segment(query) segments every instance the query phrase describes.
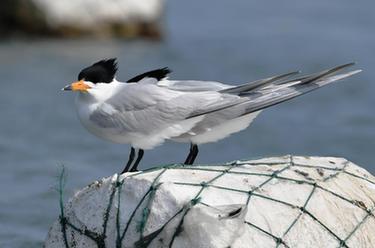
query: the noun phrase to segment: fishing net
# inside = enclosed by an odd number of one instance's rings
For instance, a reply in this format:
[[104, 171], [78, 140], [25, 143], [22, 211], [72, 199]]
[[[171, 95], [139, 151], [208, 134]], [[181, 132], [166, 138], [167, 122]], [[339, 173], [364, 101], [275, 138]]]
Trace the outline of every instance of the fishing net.
[[285, 156], [247, 161], [239, 161], [218, 165], [185, 166], [181, 164], [168, 165], [130, 174], [114, 177], [93, 183], [75, 195], [64, 210], [61, 187], [60, 194], [61, 211], [59, 219], [51, 229], [46, 243], [46, 247], [135, 247], [312, 247], [375, 247], [375, 218], [374, 214], [375, 202], [375, 179], [365, 170], [344, 159], [335, 158]]

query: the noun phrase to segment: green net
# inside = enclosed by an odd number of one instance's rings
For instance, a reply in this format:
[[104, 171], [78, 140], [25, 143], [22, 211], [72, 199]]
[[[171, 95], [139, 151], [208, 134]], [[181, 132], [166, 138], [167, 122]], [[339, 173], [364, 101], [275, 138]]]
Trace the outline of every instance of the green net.
[[[101, 248], [106, 247], [107, 230], [109, 215], [115, 201], [117, 205], [115, 209], [116, 223], [116, 248], [122, 248], [132, 223], [136, 223], [136, 230], [139, 235], [139, 239], [133, 246], [138, 247], [148, 247], [163, 231], [172, 221], [178, 219], [178, 223], [171, 238], [168, 242], [167, 247], [174, 247], [176, 239], [183, 230], [183, 225], [185, 218], [191, 209], [198, 204], [214, 208], [202, 197], [202, 193], [209, 188], [214, 188], [218, 190], [235, 192], [246, 196], [245, 206], [250, 207], [254, 199], [261, 199], [277, 203], [294, 210], [299, 210], [298, 214], [290, 223], [282, 234], [277, 235], [249, 220], [244, 221], [247, 227], [265, 235], [274, 241], [274, 247], [294, 247], [287, 242], [286, 237], [293, 229], [302, 217], [308, 217], [333, 237], [339, 247], [349, 247], [348, 241], [365, 223], [371, 219], [375, 220], [374, 214], [375, 204], [368, 206], [363, 201], [356, 199], [350, 199], [343, 194], [335, 192], [324, 186], [327, 183], [344, 174], [356, 180], [361, 180], [375, 187], [375, 182], [365, 174], [358, 173], [347, 169], [350, 162], [346, 161], [340, 166], [335, 166], [333, 161], [331, 166], [325, 166], [296, 163], [292, 155], [286, 160], [278, 162], [256, 161], [237, 161], [218, 166], [207, 165], [193, 166], [185, 166], [181, 164], [176, 164], [159, 167], [132, 174], [120, 180], [120, 176], [112, 185], [109, 201], [103, 218], [102, 233], [93, 232], [86, 227], [79, 227], [71, 223], [64, 212], [62, 195], [63, 191], [60, 184], [60, 206], [61, 210], [60, 217], [61, 230], [65, 247], [70, 248], [76, 245], [67, 238], [67, 230], [84, 235], [96, 243], [97, 247]], [[186, 177], [186, 182], [171, 182], [176, 185], [197, 187], [197, 193], [155, 231], [145, 235], [145, 229], [147, 225], [155, 196], [163, 183], [160, 179], [169, 170], [188, 170], [210, 172], [215, 172], [215, 176], [199, 183], [191, 182]], [[363, 218], [355, 224], [353, 229], [340, 234], [307, 208], [318, 191], [323, 191], [333, 197], [348, 203], [357, 211], [361, 211]], [[149, 188], [131, 212], [126, 224], [120, 222], [121, 193], [125, 182], [131, 178], [136, 178], [146, 174], [154, 172], [155, 176]], [[298, 185], [308, 186], [309, 190], [305, 202], [300, 205], [263, 194], [262, 190], [274, 180], [285, 181]], [[261, 183], [247, 190], [222, 186], [214, 183], [220, 178], [226, 175], [256, 176], [262, 178]], [[265, 165], [278, 168], [267, 172], [251, 172], [235, 170], [243, 165], [260, 166]], [[312, 179], [306, 169], [314, 171], [321, 176], [321, 180]], [[292, 177], [284, 176], [291, 171], [299, 177]], [[315, 247], [319, 247], [318, 242]]]

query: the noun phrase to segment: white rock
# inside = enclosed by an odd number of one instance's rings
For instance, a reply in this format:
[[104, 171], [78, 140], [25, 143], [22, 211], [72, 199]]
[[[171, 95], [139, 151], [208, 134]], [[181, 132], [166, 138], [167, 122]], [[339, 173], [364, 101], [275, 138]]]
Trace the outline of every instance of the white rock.
[[[375, 203], [375, 178], [365, 170], [342, 158], [324, 157], [297, 157], [285, 156], [213, 166], [184, 166], [178, 165], [121, 175], [103, 179], [88, 186], [75, 194], [65, 207], [64, 217], [68, 224], [57, 220], [50, 230], [44, 247], [159, 247], [204, 248], [217, 247], [221, 248], [274, 247], [375, 247], [375, 219], [374, 215]], [[66, 227], [66, 242], [62, 231]]]
[[164, 0], [65, 0], [61, 1], [41, 0], [32, 0], [46, 16], [50, 25], [59, 26], [63, 25], [80, 27], [85, 28], [109, 22], [120, 23], [132, 21], [151, 22], [157, 21], [161, 16], [164, 6]]

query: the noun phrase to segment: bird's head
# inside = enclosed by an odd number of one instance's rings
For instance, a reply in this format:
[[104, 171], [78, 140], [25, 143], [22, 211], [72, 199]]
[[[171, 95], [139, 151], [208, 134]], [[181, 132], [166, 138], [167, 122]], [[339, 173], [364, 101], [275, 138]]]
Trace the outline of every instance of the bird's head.
[[117, 63], [115, 58], [103, 60], [97, 62], [81, 71], [78, 76], [78, 81], [72, 83], [64, 87], [62, 90], [66, 91], [70, 91], [89, 92], [87, 91], [96, 87], [100, 84], [108, 84], [114, 81], [115, 75], [117, 71]]

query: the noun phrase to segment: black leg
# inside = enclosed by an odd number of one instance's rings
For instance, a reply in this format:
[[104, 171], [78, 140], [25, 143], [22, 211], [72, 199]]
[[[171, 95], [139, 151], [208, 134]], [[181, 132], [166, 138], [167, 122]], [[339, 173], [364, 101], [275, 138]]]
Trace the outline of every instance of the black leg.
[[144, 154], [144, 150], [140, 149], [139, 148], [137, 158], [133, 166], [130, 171], [131, 172], [138, 171], [137, 169], [138, 165], [142, 158]]
[[191, 163], [189, 164], [193, 164], [197, 156], [199, 151], [198, 149], [198, 145], [194, 144], [193, 147], [193, 152], [191, 160]]
[[190, 146], [190, 150], [188, 155], [184, 163], [185, 164], [190, 164], [190, 162], [192, 154], [192, 149], [193, 145], [191, 142]]
[[124, 169], [121, 173], [122, 174], [129, 171], [129, 169], [131, 165], [134, 160], [135, 154], [135, 150], [132, 146], [131, 148], [131, 151], [130, 152], [128, 161]]
[[190, 146], [190, 151], [188, 156], [185, 161], [184, 164], [190, 165], [193, 164], [197, 156], [199, 149], [198, 151], [198, 146], [196, 144], [192, 144], [192, 142]]

